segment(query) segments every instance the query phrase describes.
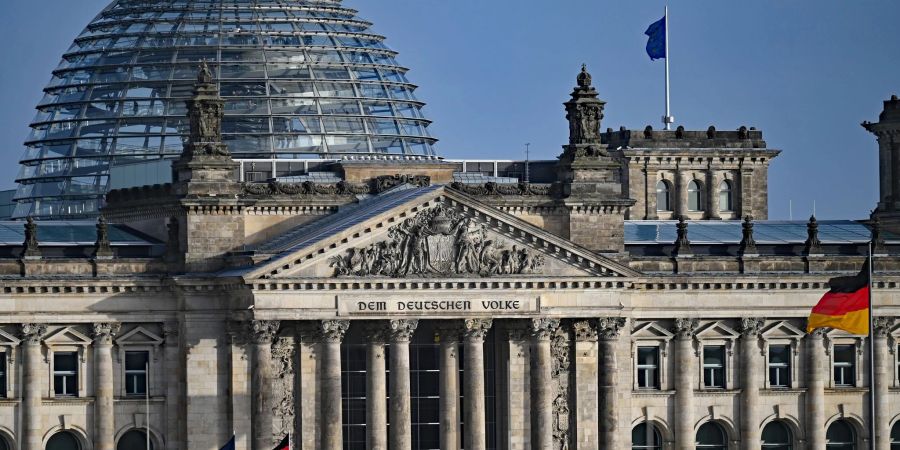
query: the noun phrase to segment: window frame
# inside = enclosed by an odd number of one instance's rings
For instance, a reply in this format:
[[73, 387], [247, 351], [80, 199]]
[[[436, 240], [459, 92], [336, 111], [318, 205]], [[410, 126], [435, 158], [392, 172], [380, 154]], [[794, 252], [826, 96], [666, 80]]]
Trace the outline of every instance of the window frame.
[[661, 429], [651, 420], [645, 420], [631, 426], [632, 436], [635, 428], [643, 425], [652, 433], [648, 433], [648, 436], [652, 434], [653, 438], [659, 438], [659, 445], [655, 445], [651, 442], [646, 445], [638, 446], [632, 442], [631, 449], [634, 450], [643, 450], [664, 449], [666, 445], [666, 442]]
[[[673, 190], [674, 184], [666, 178], [662, 177], [658, 179], [655, 188], [655, 201], [656, 203], [655, 208], [657, 213], [674, 213]], [[661, 193], [660, 188], [661, 185], [666, 187], [666, 209], [660, 209], [659, 199]]]
[[[719, 182], [716, 191], [718, 198], [718, 213], [733, 213], [736, 211], [735, 204], [735, 185], [734, 181], [724, 176]], [[722, 201], [724, 192], [728, 192], [727, 201], [727, 205], [723, 205]], [[726, 189], [722, 189], [723, 185], [728, 187]]]
[[12, 355], [11, 350], [4, 346], [0, 347], [0, 373], [3, 373], [0, 376], [0, 399], [6, 399], [10, 398], [10, 380], [12, 376], [11, 370], [13, 366], [10, 360], [10, 356]]
[[[50, 356], [50, 367], [51, 383], [50, 388], [53, 398], [77, 398], [82, 397], [84, 392], [80, 387], [84, 379], [78, 350], [68, 351], [61, 349], [55, 349]], [[71, 375], [75, 377], [75, 393], [60, 393], [56, 392], [56, 380], [58, 376], [66, 377]], [[74, 359], [75, 367], [75, 371], [65, 371], [65, 373], [56, 370], [56, 355], [71, 355]], [[65, 382], [63, 382], [63, 389], [65, 392]]]
[[[634, 390], [645, 391], [657, 391], [662, 389], [661, 377], [662, 367], [662, 352], [659, 345], [640, 345], [636, 347], [635, 354], [635, 363], [634, 374], [635, 378], [634, 385]], [[640, 350], [642, 349], [651, 349], [655, 351], [656, 363], [655, 368], [642, 368], [639, 362]], [[652, 387], [641, 387], [642, 374], [641, 370], [653, 370], [655, 374]]]
[[[768, 422], [763, 425], [760, 430], [760, 443], [762, 450], [765, 450], [769, 448], [775, 448], [787, 446], [789, 450], [793, 450], [797, 448], [796, 441], [796, 434], [792, 426], [785, 420], [781, 419], [777, 419]], [[766, 444], [764, 441], [764, 435], [766, 428], [774, 424], [784, 427], [787, 431], [788, 442], [785, 444]]]
[[[162, 354], [160, 347], [165, 344], [165, 338], [158, 335], [143, 325], [139, 325], [122, 334], [114, 340], [117, 349], [114, 369], [116, 373], [117, 391], [119, 396], [125, 398], [136, 398], [137, 395], [127, 393], [125, 362], [126, 352], [138, 352], [142, 351], [149, 352], [149, 372], [147, 373], [150, 398], [159, 395], [164, 389], [160, 374], [164, 368], [160, 361]], [[145, 394], [139, 396], [143, 398]]]
[[[829, 345], [830, 377], [831, 388], [842, 389], [859, 387], [861, 381], [859, 371], [860, 369], [859, 358], [864, 350], [860, 342], [849, 342], [844, 340], [840, 340]], [[836, 359], [837, 347], [851, 347], [853, 358], [849, 364], [849, 366], [842, 363], [838, 366]], [[850, 367], [850, 374], [854, 377], [851, 383], [838, 384], [836, 377], [836, 371], [838, 367]]]
[[[631, 351], [632, 391], [637, 393], [642, 392], [654, 392], [670, 390], [669, 373], [669, 364], [668, 351], [671, 340], [674, 339], [674, 334], [655, 321], [647, 321], [642, 323], [637, 323], [634, 328], [631, 335]], [[637, 361], [637, 347], [659, 347], [659, 366], [658, 371], [659, 389], [655, 390], [639, 388], [638, 384]]]
[[[150, 393], [153, 381], [151, 376], [151, 372], [153, 365], [153, 354], [152, 349], [140, 346], [129, 346], [122, 350], [122, 365], [121, 369], [122, 375], [122, 396], [134, 398], [137, 397], [144, 398]], [[148, 366], [141, 371], [146, 378], [145, 385], [145, 393], [132, 393], [128, 392], [129, 371], [127, 368], [127, 359], [129, 353], [146, 353]], [[134, 370], [130, 372], [138, 372]]]
[[[797, 381], [795, 372], [797, 368], [795, 360], [797, 349], [795, 341], [787, 342], [783, 340], [775, 340], [767, 342], [765, 351], [766, 371], [765, 376], [766, 378], [765, 383], [766, 389], [775, 390], [780, 390], [793, 389]], [[786, 347], [788, 351], [787, 374], [789, 378], [787, 385], [775, 385], [771, 377], [773, 367], [772, 366], [771, 355], [770, 350], [772, 346]]]
[[[684, 210], [689, 213], [698, 213], [705, 212], [704, 195], [704, 184], [701, 180], [694, 178], [689, 178], [684, 187], [686, 194], [686, 203], [684, 206]], [[697, 208], [695, 209], [691, 208], [692, 198], [692, 194], [696, 195]], [[696, 185], [696, 190], [692, 192], [691, 187]]]
[[[728, 369], [728, 358], [729, 346], [724, 344], [714, 344], [702, 343], [699, 349], [700, 354], [701, 374], [700, 384], [704, 390], [729, 390], [730, 372]], [[707, 348], [716, 348], [721, 350], [722, 361], [720, 366], [716, 368], [706, 363], [706, 352]], [[721, 386], [707, 385], [707, 370], [721, 371]], [[716, 377], [713, 374], [713, 379]]]

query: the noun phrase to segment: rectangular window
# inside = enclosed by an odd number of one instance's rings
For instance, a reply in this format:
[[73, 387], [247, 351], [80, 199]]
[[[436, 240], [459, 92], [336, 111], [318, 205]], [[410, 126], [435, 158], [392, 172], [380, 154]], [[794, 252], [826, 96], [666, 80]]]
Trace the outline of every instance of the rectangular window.
[[639, 389], [660, 389], [659, 364], [659, 347], [638, 347], [637, 352], [637, 374], [638, 380], [637, 384]]
[[54, 392], [56, 396], [78, 396], [78, 358], [76, 352], [54, 352], [53, 368], [54, 388]]
[[147, 374], [149, 359], [149, 352], [145, 351], [127, 351], [125, 354], [125, 391], [126, 395], [136, 396], [138, 395], [143, 396], [147, 394]]
[[834, 358], [834, 385], [843, 387], [854, 386], [855, 382], [856, 350], [854, 345], [835, 345], [833, 350]]
[[7, 354], [4, 352], [0, 352], [0, 398], [7, 398]]
[[726, 389], [725, 376], [725, 346], [704, 346], [703, 351], [703, 365], [704, 387], [715, 389]]
[[769, 372], [769, 383], [772, 388], [790, 388], [792, 384], [791, 375], [791, 347], [788, 345], [770, 345], [768, 354]]

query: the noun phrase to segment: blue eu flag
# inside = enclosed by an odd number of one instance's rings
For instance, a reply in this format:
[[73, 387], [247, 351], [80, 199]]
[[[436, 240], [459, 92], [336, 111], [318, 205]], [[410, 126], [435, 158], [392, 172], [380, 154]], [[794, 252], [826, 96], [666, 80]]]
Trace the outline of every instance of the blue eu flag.
[[235, 445], [235, 438], [233, 435], [226, 445], [221, 448], [221, 450], [235, 450], [236, 446]]
[[649, 26], [645, 33], [649, 38], [645, 49], [652, 60], [666, 58], [666, 16]]

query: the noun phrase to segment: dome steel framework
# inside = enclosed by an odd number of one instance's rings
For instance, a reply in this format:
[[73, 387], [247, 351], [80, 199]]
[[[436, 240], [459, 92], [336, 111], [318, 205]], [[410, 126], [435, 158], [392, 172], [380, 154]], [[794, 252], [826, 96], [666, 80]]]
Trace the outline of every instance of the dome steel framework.
[[369, 32], [371, 24], [356, 17], [356, 11], [342, 6], [339, 0], [113, 0], [74, 41], [54, 73], [33, 121], [17, 182], [15, 217], [74, 217], [95, 215], [108, 188], [110, 167], [178, 156], [188, 131], [185, 101], [190, 95], [200, 62], [208, 61], [227, 105], [223, 128], [225, 140], [236, 159], [334, 159], [363, 154], [434, 157], [434, 140], [426, 130], [429, 124], [402, 67], [395, 60], [396, 53], [385, 46], [383, 37]]

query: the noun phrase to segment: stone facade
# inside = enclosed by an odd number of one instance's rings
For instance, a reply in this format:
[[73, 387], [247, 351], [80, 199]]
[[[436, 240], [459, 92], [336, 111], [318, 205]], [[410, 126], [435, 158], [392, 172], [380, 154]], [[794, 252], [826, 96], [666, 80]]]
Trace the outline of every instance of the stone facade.
[[[758, 449], [770, 424], [786, 428], [793, 449], [822, 449], [828, 427], [848, 423], [858, 446], [868, 442], [868, 371], [863, 356], [871, 345], [862, 337], [826, 329], [806, 334], [805, 318], [834, 276], [857, 272], [865, 259], [858, 245], [821, 245], [814, 253], [802, 243], [753, 246], [752, 222], [746, 223], [741, 247], [715, 244], [690, 245], [687, 224], [682, 222], [677, 250], [654, 253], [624, 240], [625, 217], [653, 218], [647, 198], [632, 200], [626, 193], [664, 177], [734, 177], [740, 200], [730, 219], [745, 214], [765, 216], [765, 166], [778, 153], [767, 149], [755, 129], [729, 134], [649, 131], [628, 144], [598, 132], [604, 107], [583, 70], [567, 107], [572, 135], [560, 159], [560, 180], [554, 185], [505, 188], [437, 183], [447, 172], [440, 164], [390, 162], [391, 170], [346, 164], [354, 178], [335, 185], [240, 184], [221, 170], [230, 160], [211, 123], [187, 146], [176, 184], [110, 193], [106, 221], [131, 226], [167, 242], [167, 251], [155, 258], [125, 257], [116, 242], [98, 238], [90, 258], [43, 257], [35, 231], [18, 258], [0, 260], [0, 351], [6, 364], [0, 411], [0, 437], [14, 449], [39, 450], [57, 433], [68, 432], [86, 449], [119, 449], [126, 433], [148, 429], [155, 449], [217, 450], [234, 435], [237, 449], [270, 449], [288, 433], [300, 449], [619, 449], [631, 449], [636, 426], [662, 449], [693, 449], [699, 432], [712, 423], [727, 449]], [[889, 239], [875, 260], [874, 299], [876, 309], [875, 378], [879, 392], [874, 420], [879, 450], [887, 450], [900, 405], [900, 249]], [[215, 121], [216, 94], [198, 88], [196, 122]], [[695, 161], [677, 159], [679, 144], [695, 146], [705, 138], [717, 156]], [[138, 354], [146, 356], [148, 374], [128, 364]], [[214, 183], [192, 178], [208, 170], [222, 176]], [[649, 144], [664, 142], [654, 154]]]

